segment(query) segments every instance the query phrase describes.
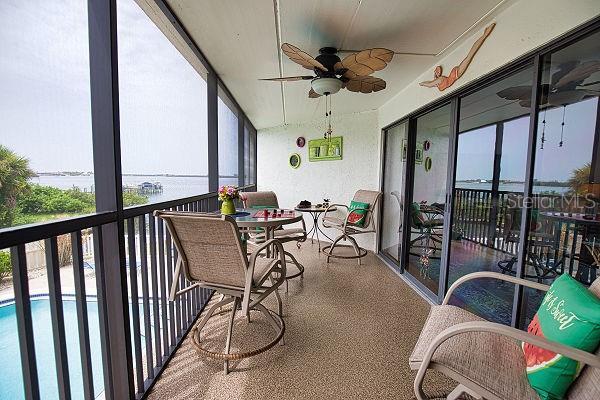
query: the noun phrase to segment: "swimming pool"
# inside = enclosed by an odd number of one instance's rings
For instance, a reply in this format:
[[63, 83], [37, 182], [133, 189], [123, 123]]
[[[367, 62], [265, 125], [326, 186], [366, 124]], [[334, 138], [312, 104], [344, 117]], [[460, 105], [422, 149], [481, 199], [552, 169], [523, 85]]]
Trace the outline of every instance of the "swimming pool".
[[[49, 299], [43, 298], [31, 298], [31, 307], [40, 395], [41, 399], [59, 399], [58, 394]], [[24, 399], [23, 385], [15, 308], [14, 303], [0, 306], [0, 357], [2, 361], [0, 377], [0, 399]], [[76, 304], [74, 299], [63, 298], [63, 306], [71, 392], [73, 400], [83, 398], [82, 372], [80, 359]], [[103, 392], [104, 388], [97, 302], [89, 299], [87, 303], [91, 356], [95, 397]]]

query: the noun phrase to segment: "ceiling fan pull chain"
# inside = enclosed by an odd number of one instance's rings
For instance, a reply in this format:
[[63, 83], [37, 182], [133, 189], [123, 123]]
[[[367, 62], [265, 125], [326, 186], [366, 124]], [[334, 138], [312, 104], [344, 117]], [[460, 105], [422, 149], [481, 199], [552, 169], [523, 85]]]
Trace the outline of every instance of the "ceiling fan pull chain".
[[332, 106], [332, 98], [330, 98], [329, 101], [329, 111], [328, 136], [329, 141], [331, 141], [331, 135], [332, 131], [331, 126]]

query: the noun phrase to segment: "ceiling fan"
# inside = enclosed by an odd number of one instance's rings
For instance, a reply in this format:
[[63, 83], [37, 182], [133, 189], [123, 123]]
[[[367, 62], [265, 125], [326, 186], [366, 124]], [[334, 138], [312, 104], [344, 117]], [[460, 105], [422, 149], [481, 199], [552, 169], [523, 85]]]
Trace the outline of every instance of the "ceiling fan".
[[319, 55], [314, 58], [297, 47], [287, 43], [283, 43], [280, 49], [294, 62], [313, 71], [316, 76], [310, 75], [263, 79], [270, 81], [290, 81], [311, 80], [311, 88], [308, 94], [309, 99], [336, 93], [342, 88], [355, 92], [368, 93], [376, 92], [385, 89], [387, 83], [382, 79], [370, 75], [375, 72], [384, 69], [393, 58], [394, 52], [383, 48], [375, 48], [362, 50], [349, 55], [342, 60], [337, 54], [339, 50], [333, 47], [324, 47], [319, 50]]
[[[551, 76], [548, 83], [541, 84], [541, 92], [540, 105], [545, 107], [552, 106], [561, 106], [578, 102], [589, 97], [597, 97], [600, 93], [594, 86], [600, 84], [600, 81], [584, 83], [584, 81], [600, 70], [600, 60], [595, 60], [582, 62], [578, 60], [561, 63], [557, 69]], [[531, 85], [522, 85], [507, 88], [497, 92], [498, 96], [505, 99], [518, 101], [519, 105], [525, 108], [530, 108], [532, 103], [531, 99], [532, 89]]]

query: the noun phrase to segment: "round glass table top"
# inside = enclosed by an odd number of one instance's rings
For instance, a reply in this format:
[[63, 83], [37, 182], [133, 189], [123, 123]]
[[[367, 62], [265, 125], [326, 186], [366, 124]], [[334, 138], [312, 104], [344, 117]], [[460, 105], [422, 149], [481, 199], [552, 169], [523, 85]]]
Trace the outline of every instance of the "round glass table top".
[[[236, 214], [230, 215], [230, 217], [234, 218], [239, 227], [264, 227], [277, 226], [294, 223], [302, 220], [302, 214], [298, 212], [289, 210], [282, 210], [287, 212], [283, 215], [279, 212], [283, 209], [265, 209], [263, 210], [267, 211], [267, 216], [255, 217], [253, 216], [258, 212], [264, 211], [260, 209], [238, 209]], [[277, 210], [277, 215], [273, 212]]]

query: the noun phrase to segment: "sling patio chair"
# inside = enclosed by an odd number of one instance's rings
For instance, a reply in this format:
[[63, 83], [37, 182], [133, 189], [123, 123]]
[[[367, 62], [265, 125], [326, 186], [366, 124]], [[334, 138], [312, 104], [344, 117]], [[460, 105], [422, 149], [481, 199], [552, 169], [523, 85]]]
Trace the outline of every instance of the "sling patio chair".
[[[243, 192], [239, 194], [245, 208], [249, 209], [256, 208], [269, 208], [280, 209], [276, 194], [272, 191], [262, 191], [258, 192]], [[306, 241], [307, 233], [304, 218], [301, 222], [302, 227], [290, 228], [283, 228], [281, 227], [273, 232], [275, 239], [282, 243], [292, 242], [296, 242], [297, 247], [300, 248], [301, 243]], [[245, 233], [249, 236], [251, 244], [257, 245], [265, 241], [265, 233], [261, 230], [246, 230]], [[285, 254], [288, 258], [298, 269], [298, 273], [288, 275], [285, 279], [292, 279], [302, 275], [304, 271], [304, 266], [290, 253], [285, 250]]]
[[[566, 398], [570, 400], [591, 400], [600, 399], [600, 349], [594, 354], [554, 342], [518, 329], [485, 320], [461, 308], [448, 304], [451, 295], [462, 284], [475, 279], [492, 278], [547, 292], [550, 286], [494, 272], [476, 272], [461, 277], [449, 289], [441, 305], [432, 307], [409, 361], [410, 368], [418, 371], [414, 383], [414, 389], [417, 400], [427, 399], [422, 387], [424, 378], [428, 369], [437, 370], [459, 384], [445, 399], [452, 400], [461, 399], [464, 393], [476, 399], [497, 400], [540, 400], [538, 394], [530, 385], [526, 375], [526, 361], [520, 344], [524, 342], [563, 355], [586, 365], [577, 379], [570, 388]], [[598, 278], [588, 290], [600, 297], [600, 279]]]
[[[355, 207], [352, 211], [347, 205], [339, 204], [330, 204], [324, 213], [322, 219], [322, 223], [325, 228], [334, 228], [342, 233], [329, 245], [322, 248], [322, 252], [327, 255], [327, 262], [329, 262], [330, 257], [346, 259], [357, 259], [360, 266], [362, 257], [366, 256], [367, 251], [359, 246], [353, 236], [369, 233], [377, 233], [377, 226], [374, 216], [379, 200], [382, 194], [380, 191], [358, 190], [351, 201], [358, 203], [364, 203], [368, 205], [366, 208]], [[351, 256], [333, 253], [336, 247], [352, 247], [357, 255]], [[352, 222], [352, 215], [359, 212], [363, 222], [362, 226], [357, 225]], [[339, 244], [341, 240], [350, 242], [351, 246]]]
[[[153, 215], [164, 220], [173, 240], [177, 253], [176, 266], [169, 298], [170, 301], [196, 287], [206, 288], [221, 294], [221, 299], [213, 304], [191, 330], [192, 341], [200, 355], [224, 361], [224, 371], [226, 375], [229, 371], [229, 361], [238, 360], [259, 354], [268, 350], [278, 343], [283, 344], [285, 325], [282, 316], [282, 303], [277, 289], [285, 281], [286, 263], [281, 243], [275, 239], [267, 241], [254, 251], [250, 259], [243, 249], [237, 224], [233, 218], [219, 215], [187, 212], [155, 211]], [[276, 332], [276, 337], [266, 345], [254, 350], [235, 353], [230, 352], [234, 319], [240, 305], [242, 314], [250, 321], [250, 311], [260, 311]], [[203, 347], [201, 332], [211, 317], [222, 314], [228, 310], [215, 312], [232, 302], [224, 353], [214, 352]], [[275, 294], [278, 306], [278, 313], [269, 310], [261, 303], [271, 294]], [[261, 253], [271, 247], [280, 250], [270, 253], [280, 255], [276, 258], [258, 257]], [[181, 273], [190, 284], [178, 290]]]
[[[546, 280], [555, 278], [564, 272], [566, 253], [559, 257], [557, 236], [554, 232], [554, 227], [551, 223], [539, 215], [539, 208], [535, 204], [531, 214], [529, 238], [525, 260], [527, 270], [524, 274], [526, 278], [535, 279], [540, 283]], [[517, 252], [520, 236], [521, 219], [523, 204], [523, 196], [511, 193], [507, 197], [501, 230], [501, 237], [505, 250], [512, 248], [512, 255], [502, 260], [498, 261], [497, 265], [501, 272], [515, 276], [516, 274]]]

